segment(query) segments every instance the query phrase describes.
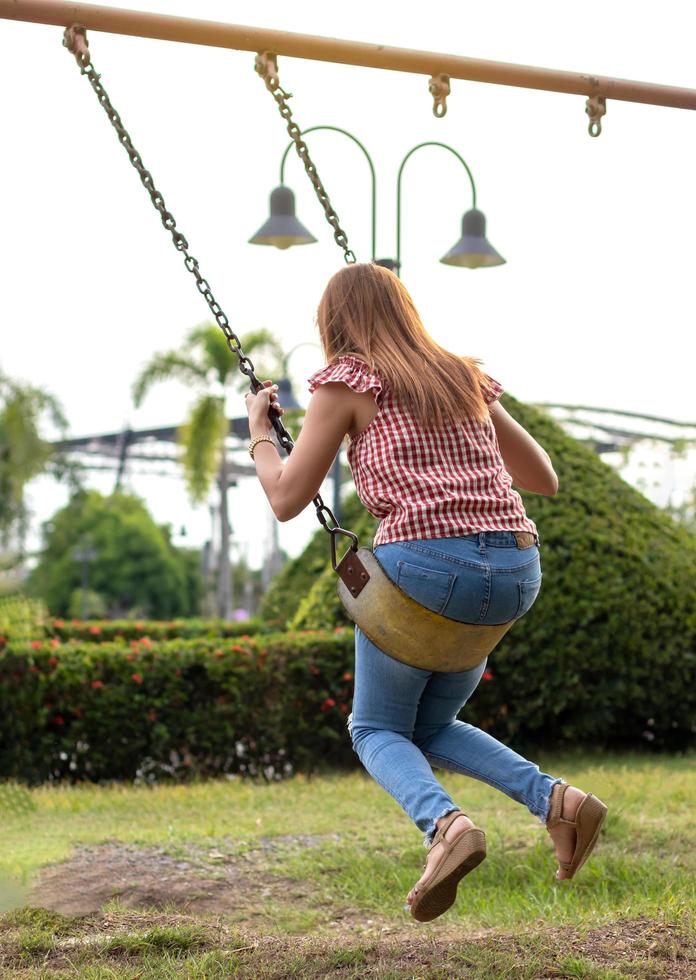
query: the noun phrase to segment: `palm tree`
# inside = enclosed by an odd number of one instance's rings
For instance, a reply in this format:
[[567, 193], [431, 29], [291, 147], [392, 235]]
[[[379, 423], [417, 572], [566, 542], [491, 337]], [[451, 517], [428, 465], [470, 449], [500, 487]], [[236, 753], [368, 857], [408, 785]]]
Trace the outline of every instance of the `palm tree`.
[[7, 547], [14, 541], [21, 554], [27, 527], [28, 515], [24, 494], [27, 483], [48, 469], [56, 476], [62, 475], [64, 469], [53, 457], [53, 446], [41, 436], [41, 430], [47, 420], [63, 435], [67, 427], [67, 423], [57, 399], [44, 390], [13, 380], [0, 371], [0, 546]]
[[[133, 384], [133, 395], [136, 406], [140, 405], [155, 383], [171, 380], [177, 380], [193, 388], [197, 396], [179, 433], [185, 481], [192, 502], [201, 503], [209, 493], [213, 481], [217, 479], [219, 492], [220, 548], [217, 588], [218, 614], [225, 619], [231, 619], [232, 605], [229, 547], [230, 528], [227, 495], [229, 484], [226, 439], [230, 428], [225, 407], [226, 395], [230, 387], [242, 393], [249, 390], [248, 378], [238, 369], [238, 361], [231, 352], [221, 329], [210, 321], [194, 328], [187, 336], [183, 347], [173, 351], [156, 353], [144, 367]], [[253, 357], [255, 374], [260, 379], [280, 377], [283, 367], [283, 354], [278, 341], [265, 328], [244, 334], [240, 339], [244, 353]]]

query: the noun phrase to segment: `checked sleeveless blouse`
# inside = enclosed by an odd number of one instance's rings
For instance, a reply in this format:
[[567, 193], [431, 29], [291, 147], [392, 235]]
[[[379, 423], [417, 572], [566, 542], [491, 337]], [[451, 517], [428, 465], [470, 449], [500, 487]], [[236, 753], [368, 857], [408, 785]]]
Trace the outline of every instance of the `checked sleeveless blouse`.
[[[398, 405], [386, 381], [382, 381], [360, 358], [353, 355], [342, 355], [334, 363], [315, 372], [308, 380], [310, 394], [319, 384], [339, 380], [357, 392], [373, 391], [379, 412], [367, 427], [348, 443], [347, 456], [359, 498], [368, 511], [380, 521], [373, 543], [373, 548], [388, 542], [467, 535], [482, 530], [536, 531], [536, 525], [527, 517], [521, 497], [512, 487], [512, 481], [504, 466], [493, 423], [464, 419], [458, 425], [442, 430], [427, 430], [408, 412]], [[486, 375], [483, 392], [487, 405], [496, 400], [504, 390], [499, 383]]]

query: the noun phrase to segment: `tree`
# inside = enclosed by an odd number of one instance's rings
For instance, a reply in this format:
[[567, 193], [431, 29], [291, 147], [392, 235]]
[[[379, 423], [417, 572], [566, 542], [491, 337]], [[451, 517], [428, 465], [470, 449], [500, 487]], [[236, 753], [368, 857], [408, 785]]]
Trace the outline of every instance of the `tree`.
[[[229, 349], [223, 332], [213, 323], [204, 323], [190, 331], [182, 348], [173, 351], [156, 353], [140, 372], [133, 385], [133, 395], [136, 406], [140, 405], [155, 383], [177, 380], [193, 388], [197, 395], [186, 422], [180, 429], [184, 475], [191, 500], [195, 503], [204, 501], [216, 479], [219, 491], [220, 547], [217, 588], [218, 614], [225, 619], [231, 619], [233, 605], [231, 587], [229, 542], [230, 530], [227, 494], [229, 482], [226, 439], [229, 429], [225, 404], [227, 391], [230, 387], [241, 392], [248, 390], [248, 379], [238, 368], [238, 361]], [[244, 335], [239, 339], [246, 355], [261, 355], [254, 361], [255, 373], [261, 380], [283, 374], [283, 355], [279, 343], [267, 330], [257, 330]]]
[[40, 434], [48, 422], [63, 434], [68, 426], [61, 408], [55, 397], [42, 389], [15, 381], [0, 372], [0, 547], [7, 549], [13, 547], [21, 554], [27, 529], [28, 513], [25, 498], [25, 490], [28, 483], [46, 470], [59, 477], [67, 472], [66, 467], [54, 458], [51, 444]]
[[[110, 616], [137, 615], [163, 618], [194, 615], [198, 612], [202, 585], [195, 557], [189, 552], [182, 553], [172, 545], [169, 528], [156, 525], [140, 498], [119, 491], [106, 498], [94, 490], [79, 492], [44, 525], [41, 558], [27, 581], [28, 591], [43, 598], [53, 615], [69, 615], [77, 611], [75, 605], [83, 588], [88, 591], [87, 597], [94, 608], [104, 608]], [[85, 553], [89, 555], [87, 582], [83, 577]]]

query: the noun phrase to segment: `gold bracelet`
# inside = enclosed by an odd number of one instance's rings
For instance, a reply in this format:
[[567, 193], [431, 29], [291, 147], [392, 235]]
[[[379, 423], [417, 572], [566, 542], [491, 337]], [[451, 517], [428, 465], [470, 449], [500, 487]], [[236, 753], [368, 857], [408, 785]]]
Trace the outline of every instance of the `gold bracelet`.
[[254, 438], [248, 447], [252, 460], [254, 459], [254, 451], [255, 447], [258, 443], [263, 441], [267, 441], [274, 445], [274, 443], [271, 437], [267, 435], [263, 435]]

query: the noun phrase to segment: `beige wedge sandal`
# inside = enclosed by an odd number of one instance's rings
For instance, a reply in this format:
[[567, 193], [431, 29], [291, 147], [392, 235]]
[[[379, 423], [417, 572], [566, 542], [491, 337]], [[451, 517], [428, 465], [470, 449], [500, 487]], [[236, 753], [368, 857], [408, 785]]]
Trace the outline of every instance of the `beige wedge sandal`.
[[444, 852], [426, 883], [414, 889], [414, 898], [410, 908], [411, 915], [418, 921], [424, 922], [433, 920], [449, 909], [456, 899], [457, 888], [461, 879], [481, 863], [486, 857], [485, 833], [477, 828], [469, 828], [453, 841], [445, 840], [445, 832], [456, 818], [463, 815], [461, 810], [456, 810], [446, 817], [433, 838], [429, 851], [439, 843], [443, 844]]
[[576, 829], [576, 844], [571, 862], [558, 861], [559, 866], [566, 872], [566, 880], [571, 879], [584, 863], [596, 844], [608, 810], [607, 806], [591, 793], [587, 794], [579, 805], [573, 821], [562, 817], [563, 800], [568, 783], [557, 783], [553, 787], [547, 825], [549, 829], [561, 824], [568, 824]]

